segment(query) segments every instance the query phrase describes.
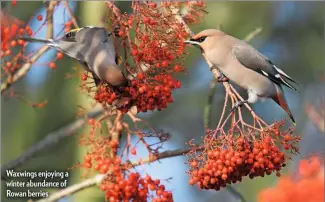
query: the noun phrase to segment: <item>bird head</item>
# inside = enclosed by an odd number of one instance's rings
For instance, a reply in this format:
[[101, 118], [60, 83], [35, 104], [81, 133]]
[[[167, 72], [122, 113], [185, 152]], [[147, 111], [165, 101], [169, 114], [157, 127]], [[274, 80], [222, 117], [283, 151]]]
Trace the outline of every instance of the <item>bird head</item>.
[[207, 29], [200, 32], [188, 40], [184, 41], [185, 44], [188, 44], [193, 45], [200, 48], [201, 50], [205, 51], [210, 49], [217, 43], [221, 36], [222, 38], [226, 34], [221, 31], [214, 29]]

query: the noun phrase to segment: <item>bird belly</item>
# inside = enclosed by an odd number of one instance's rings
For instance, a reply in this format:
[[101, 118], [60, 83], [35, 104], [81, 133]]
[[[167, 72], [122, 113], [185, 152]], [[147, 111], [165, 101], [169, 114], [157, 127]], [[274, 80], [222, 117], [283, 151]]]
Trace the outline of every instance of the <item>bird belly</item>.
[[274, 83], [270, 80], [264, 76], [254, 71], [245, 67], [240, 64], [236, 64], [238, 65], [234, 65], [231, 67], [225, 67], [221, 65], [219, 68], [227, 78], [233, 82], [233, 83], [246, 90], [250, 90], [254, 92], [258, 97], [272, 97], [276, 92], [276, 88]]

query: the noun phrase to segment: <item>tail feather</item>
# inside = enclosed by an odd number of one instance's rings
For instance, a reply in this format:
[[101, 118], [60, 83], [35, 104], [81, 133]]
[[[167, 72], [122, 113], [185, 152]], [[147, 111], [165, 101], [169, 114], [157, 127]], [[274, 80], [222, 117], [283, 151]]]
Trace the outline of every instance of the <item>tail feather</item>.
[[24, 36], [23, 36], [18, 39], [22, 39], [22, 40], [30, 42], [43, 43], [47, 45], [52, 47], [59, 48], [59, 46], [55, 40], [51, 39], [43, 39], [30, 37]]
[[[288, 78], [285, 77], [284, 79], [281, 74], [280, 78], [284, 85], [293, 90], [299, 93], [300, 93], [300, 91], [292, 85], [287, 82], [286, 79]], [[289, 78], [288, 80], [290, 80]]]
[[288, 75], [283, 71], [279, 68], [274, 65], [273, 66], [280, 75], [281, 75], [292, 82], [293, 82], [299, 85], [299, 83], [297, 82]]
[[282, 86], [277, 86], [277, 92], [275, 96], [271, 98], [280, 106], [281, 106], [282, 109], [287, 112], [287, 113], [291, 119], [294, 125], [296, 124], [295, 120], [292, 114], [284, 97], [282, 88], [280, 87]]

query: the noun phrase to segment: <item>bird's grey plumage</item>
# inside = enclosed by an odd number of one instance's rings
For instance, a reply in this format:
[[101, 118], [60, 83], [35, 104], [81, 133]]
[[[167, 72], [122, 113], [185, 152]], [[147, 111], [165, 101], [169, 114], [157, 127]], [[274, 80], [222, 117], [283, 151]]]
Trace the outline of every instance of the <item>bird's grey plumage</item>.
[[42, 40], [30, 38], [23, 38], [24, 40], [31, 41], [35, 41], [39, 40], [38, 42], [46, 43], [48, 45], [79, 61], [84, 67], [88, 71], [92, 72], [95, 80], [96, 86], [99, 82], [99, 80], [103, 80], [109, 83], [114, 86], [124, 85], [127, 81], [123, 73], [116, 63], [116, 54], [114, 45], [111, 37], [109, 36], [111, 35], [105, 28], [101, 27], [82, 27], [84, 28], [77, 29], [67, 33], [64, 37], [58, 40]]
[[298, 90], [287, 81], [296, 82], [281, 70], [273, 64], [270, 60], [244, 41], [238, 39], [218, 30], [209, 29], [207, 30], [203, 30], [184, 43], [192, 44], [201, 48], [210, 62], [214, 65], [230, 80], [239, 86], [247, 90], [248, 94], [248, 99], [243, 102], [254, 103], [260, 98], [271, 98], [283, 108], [289, 115], [293, 122], [295, 122], [293, 117], [288, 107], [283, 95], [283, 91], [281, 85], [284, 85], [294, 90]]
[[286, 81], [286, 79], [296, 83], [294, 80], [278, 68], [266, 57], [259, 52], [248, 44], [240, 40], [237, 44], [232, 47], [232, 52], [239, 62], [244, 65], [244, 66], [253, 70], [267, 77], [275, 83], [284, 85], [293, 90], [298, 91], [296, 88]]

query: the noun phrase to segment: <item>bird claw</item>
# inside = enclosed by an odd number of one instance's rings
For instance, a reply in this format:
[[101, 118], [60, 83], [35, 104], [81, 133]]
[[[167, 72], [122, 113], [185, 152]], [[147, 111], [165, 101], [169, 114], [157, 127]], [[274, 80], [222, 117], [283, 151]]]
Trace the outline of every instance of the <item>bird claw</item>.
[[247, 102], [245, 101], [240, 101], [236, 102], [234, 106], [231, 110], [232, 113], [233, 111], [238, 109], [239, 108], [245, 103]]
[[222, 75], [220, 76], [218, 76], [217, 81], [220, 83], [224, 82], [228, 82], [229, 80], [226, 76]]

